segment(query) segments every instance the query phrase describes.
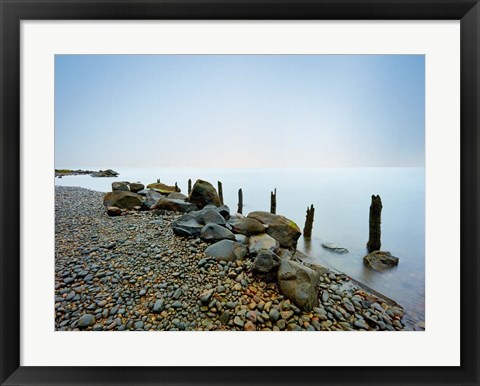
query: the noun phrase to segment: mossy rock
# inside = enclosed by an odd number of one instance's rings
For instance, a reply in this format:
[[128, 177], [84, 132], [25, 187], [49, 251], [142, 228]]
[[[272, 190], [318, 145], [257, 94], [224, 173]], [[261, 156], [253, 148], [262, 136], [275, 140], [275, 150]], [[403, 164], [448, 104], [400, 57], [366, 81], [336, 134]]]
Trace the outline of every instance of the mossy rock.
[[181, 191], [178, 187], [174, 186], [170, 186], [162, 183], [152, 183], [146, 186], [149, 188], [158, 192], [164, 195], [167, 195], [171, 193], [179, 192]]
[[110, 192], [105, 194], [103, 201], [104, 207], [116, 207], [121, 209], [125, 209], [132, 210], [136, 206], [141, 206], [143, 201], [143, 197], [133, 192], [121, 191], [115, 190], [117, 191]]
[[278, 241], [283, 248], [296, 249], [297, 241], [301, 234], [301, 230], [295, 222], [283, 216], [269, 213], [264, 211], [255, 211], [248, 214], [247, 218], [252, 218], [257, 220], [267, 226], [266, 233]]

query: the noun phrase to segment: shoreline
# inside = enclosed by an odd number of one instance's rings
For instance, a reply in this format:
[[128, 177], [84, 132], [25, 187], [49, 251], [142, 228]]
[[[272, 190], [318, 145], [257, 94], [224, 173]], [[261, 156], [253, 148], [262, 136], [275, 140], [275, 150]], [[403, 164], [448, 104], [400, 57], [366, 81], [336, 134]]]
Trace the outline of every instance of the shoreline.
[[401, 324], [403, 309], [397, 304], [393, 305], [388, 298], [370, 290], [346, 275], [321, 267], [325, 272], [320, 275], [318, 290], [318, 306], [309, 311], [303, 311], [281, 294], [277, 284], [264, 282], [251, 272], [251, 259], [233, 262], [218, 261], [206, 257], [204, 251], [208, 244], [198, 238], [182, 238], [174, 235], [170, 224], [182, 216], [173, 212], [160, 214], [144, 211], [133, 211], [124, 216], [108, 217], [102, 204], [103, 193], [81, 188], [56, 186], [55, 251], [55, 286], [56, 330], [248, 330], [376, 330], [402, 330], [410, 328]]

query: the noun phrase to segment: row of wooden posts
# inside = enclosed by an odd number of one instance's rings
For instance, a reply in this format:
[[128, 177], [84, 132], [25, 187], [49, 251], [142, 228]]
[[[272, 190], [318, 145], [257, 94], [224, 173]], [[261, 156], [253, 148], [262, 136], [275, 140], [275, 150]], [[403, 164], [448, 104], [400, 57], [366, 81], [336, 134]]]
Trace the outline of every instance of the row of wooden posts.
[[[380, 250], [381, 244], [381, 220], [382, 202], [379, 195], [372, 195], [369, 216], [369, 239], [367, 243], [367, 248], [369, 252]], [[304, 238], [311, 238], [312, 233], [315, 209], [312, 203], [312, 205], [306, 209], [306, 218], [303, 233]], [[270, 213], [276, 214], [277, 195], [276, 188], [271, 193], [271, 198]], [[243, 204], [243, 193], [241, 187], [238, 191], [238, 204], [237, 213], [242, 214]], [[223, 196], [223, 190], [222, 183], [218, 180], [218, 193], [221, 205], [224, 205]], [[192, 187], [192, 182], [190, 178], [188, 181], [188, 194], [190, 195]], [[174, 184], [177, 188], [177, 183]]]

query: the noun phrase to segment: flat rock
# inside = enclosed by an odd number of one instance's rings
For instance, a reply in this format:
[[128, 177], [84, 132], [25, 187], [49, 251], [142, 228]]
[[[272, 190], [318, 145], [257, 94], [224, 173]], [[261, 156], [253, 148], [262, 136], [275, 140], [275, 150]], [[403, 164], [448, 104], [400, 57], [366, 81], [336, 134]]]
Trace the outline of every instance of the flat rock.
[[327, 242], [323, 242], [325, 243], [321, 243], [321, 245], [323, 248], [331, 250], [338, 253], [348, 253], [348, 249], [343, 247], [340, 247], [333, 243]]
[[399, 261], [399, 258], [392, 256], [390, 252], [379, 251], [375, 251], [363, 257], [364, 264], [373, 269], [380, 272], [387, 270], [397, 265]]

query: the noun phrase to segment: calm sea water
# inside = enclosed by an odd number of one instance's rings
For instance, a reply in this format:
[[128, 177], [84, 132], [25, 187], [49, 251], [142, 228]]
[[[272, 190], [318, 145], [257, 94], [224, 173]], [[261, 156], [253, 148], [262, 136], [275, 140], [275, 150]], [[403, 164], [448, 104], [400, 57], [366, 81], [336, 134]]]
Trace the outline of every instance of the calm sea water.
[[[112, 181], [140, 182], [146, 185], [157, 180], [172, 185], [177, 182], [183, 193], [187, 192], [188, 178], [194, 181], [199, 178], [209, 181], [216, 187], [218, 179], [222, 182], [225, 203], [234, 211], [238, 202], [238, 188], [243, 190], [244, 214], [256, 210], [270, 211], [270, 191], [277, 188], [277, 212], [295, 221], [303, 229], [307, 206], [314, 204], [315, 216], [312, 238], [308, 241], [300, 237], [298, 249], [308, 254], [312, 260], [336, 269], [393, 299], [406, 308], [409, 317], [416, 321], [424, 320], [425, 266], [425, 168], [337, 168], [315, 169], [244, 169], [238, 170], [226, 169], [180, 169], [112, 168], [120, 173], [119, 178], [95, 178], [88, 176], [70, 176], [55, 179], [56, 185], [69, 186], [78, 186], [104, 192], [110, 191]], [[383, 203], [382, 220], [382, 250], [387, 251], [400, 258], [399, 266], [381, 274], [365, 267], [361, 258], [367, 253], [365, 247], [368, 237], [368, 219], [371, 194], [380, 194]], [[321, 247], [321, 242], [332, 242], [349, 250], [347, 254], [337, 254]], [[87, 167], [83, 169], [98, 170], [102, 168]]]

